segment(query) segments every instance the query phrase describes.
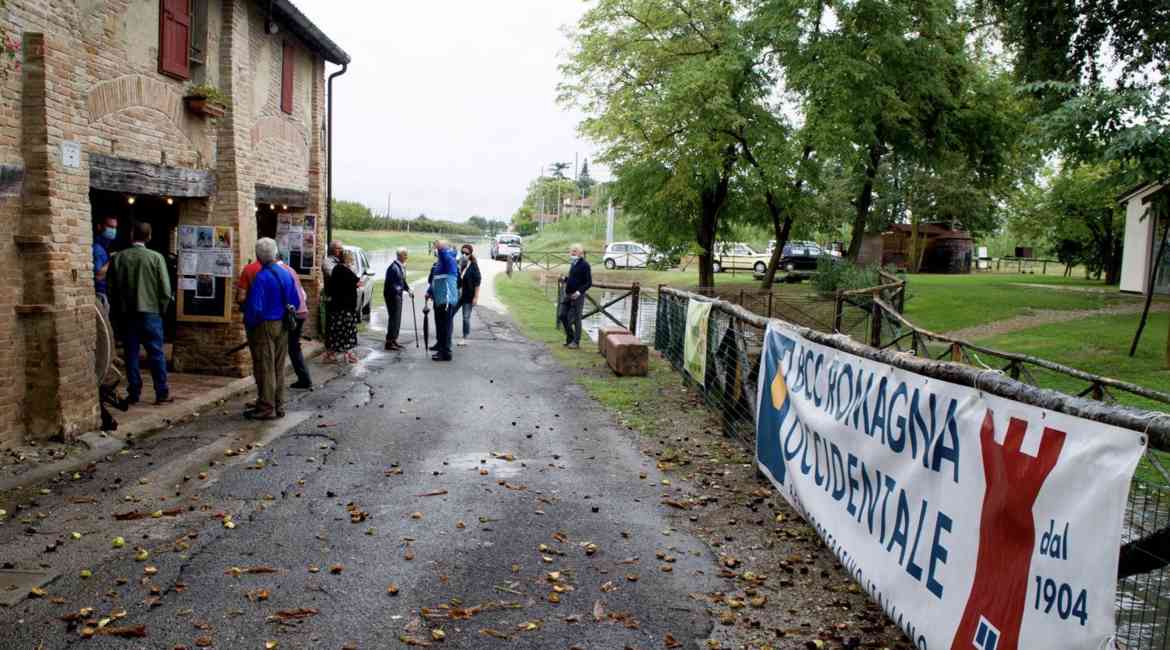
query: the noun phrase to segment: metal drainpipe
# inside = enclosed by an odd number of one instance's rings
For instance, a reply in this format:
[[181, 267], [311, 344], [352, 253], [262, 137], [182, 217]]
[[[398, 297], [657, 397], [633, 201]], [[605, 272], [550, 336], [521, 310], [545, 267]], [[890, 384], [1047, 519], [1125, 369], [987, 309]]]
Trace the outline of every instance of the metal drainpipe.
[[333, 87], [334, 79], [346, 73], [348, 64], [343, 62], [341, 69], [328, 77], [327, 100], [327, 132], [327, 196], [326, 227], [327, 231], [326, 246], [333, 241], [333, 207], [332, 203], [333, 193]]

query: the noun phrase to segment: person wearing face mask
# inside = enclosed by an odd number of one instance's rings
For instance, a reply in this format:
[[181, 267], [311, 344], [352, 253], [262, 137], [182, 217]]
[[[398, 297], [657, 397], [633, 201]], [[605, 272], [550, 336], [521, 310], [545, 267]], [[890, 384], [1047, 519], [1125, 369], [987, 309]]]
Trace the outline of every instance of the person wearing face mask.
[[95, 292], [103, 304], [108, 304], [108, 288], [106, 279], [113, 245], [117, 236], [118, 219], [114, 216], [107, 216], [94, 225], [95, 232], [92, 247]]
[[460, 300], [456, 311], [462, 311], [462, 338], [459, 342], [458, 346], [465, 346], [470, 333], [470, 323], [472, 311], [477, 302], [482, 278], [477, 260], [473, 253], [473, 246], [469, 244], [462, 244], [459, 262], [460, 271], [458, 284], [460, 291]]
[[572, 349], [579, 349], [581, 334], [581, 317], [586, 293], [592, 285], [591, 268], [589, 264], [585, 259], [583, 248], [580, 244], [574, 244], [569, 248], [570, 261], [570, 268], [564, 284], [564, 294], [560, 308], [560, 319], [566, 335], [565, 347]]

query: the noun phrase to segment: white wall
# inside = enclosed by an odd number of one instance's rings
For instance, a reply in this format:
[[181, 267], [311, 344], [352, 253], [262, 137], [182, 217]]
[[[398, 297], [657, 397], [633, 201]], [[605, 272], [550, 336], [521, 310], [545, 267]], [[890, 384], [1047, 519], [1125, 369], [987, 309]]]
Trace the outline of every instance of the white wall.
[[1120, 282], [1120, 290], [1124, 292], [1145, 293], [1153, 249], [1154, 226], [1152, 217], [1146, 216], [1148, 206], [1141, 203], [1144, 198], [1158, 190], [1162, 186], [1151, 186], [1130, 197], [1127, 203], [1125, 233]]

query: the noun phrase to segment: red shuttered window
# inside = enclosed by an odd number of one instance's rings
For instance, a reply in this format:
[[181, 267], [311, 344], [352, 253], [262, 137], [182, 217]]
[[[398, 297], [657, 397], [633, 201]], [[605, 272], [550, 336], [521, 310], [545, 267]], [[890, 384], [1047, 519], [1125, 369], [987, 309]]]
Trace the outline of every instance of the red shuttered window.
[[293, 46], [289, 43], [285, 42], [283, 46], [282, 69], [281, 104], [281, 110], [288, 115], [293, 113], [294, 64], [295, 52]]
[[189, 0], [160, 0], [159, 69], [161, 73], [181, 79], [190, 78], [189, 59], [191, 20]]

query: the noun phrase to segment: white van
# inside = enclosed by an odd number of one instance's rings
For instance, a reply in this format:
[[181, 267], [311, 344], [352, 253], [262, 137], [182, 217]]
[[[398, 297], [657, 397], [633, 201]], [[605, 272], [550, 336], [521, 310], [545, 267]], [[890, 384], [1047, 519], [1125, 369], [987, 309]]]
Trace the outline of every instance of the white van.
[[495, 236], [491, 244], [490, 251], [490, 258], [500, 260], [506, 260], [510, 257], [519, 260], [522, 254], [522, 240], [519, 235], [511, 233], [502, 233]]

